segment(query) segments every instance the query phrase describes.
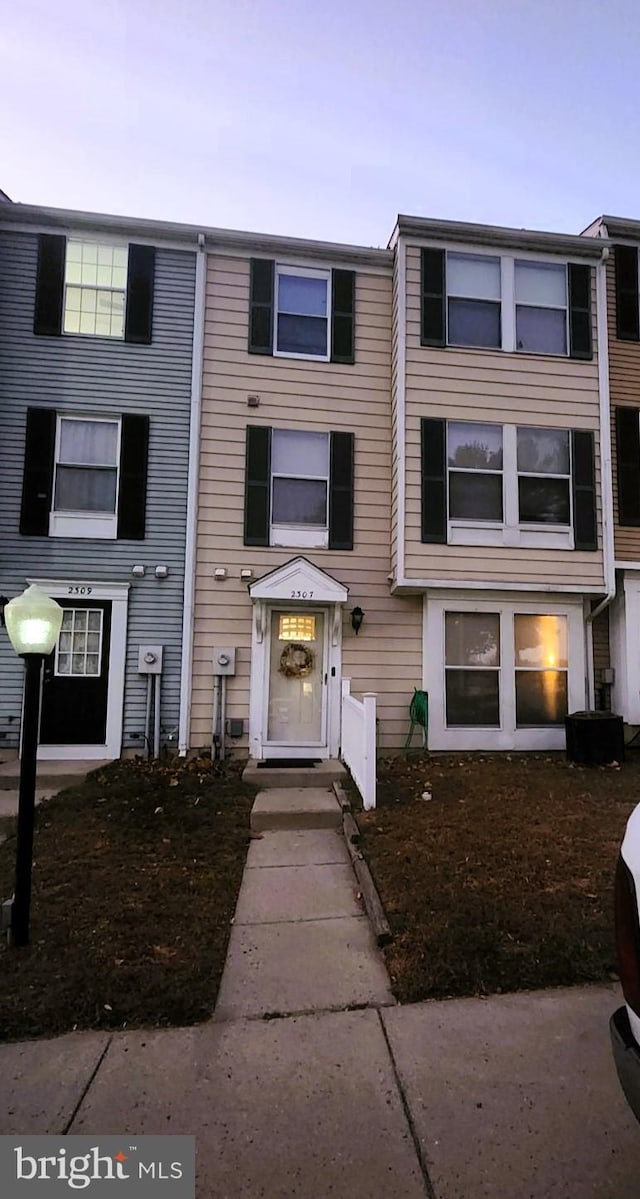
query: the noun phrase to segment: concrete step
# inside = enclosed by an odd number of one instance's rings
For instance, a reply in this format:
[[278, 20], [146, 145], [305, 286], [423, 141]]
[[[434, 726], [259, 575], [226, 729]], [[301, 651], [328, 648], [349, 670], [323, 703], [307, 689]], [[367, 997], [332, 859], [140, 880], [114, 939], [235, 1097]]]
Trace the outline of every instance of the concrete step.
[[242, 776], [243, 782], [265, 789], [274, 788], [329, 788], [333, 782], [345, 778], [347, 773], [341, 762], [336, 759], [324, 760], [311, 767], [282, 767], [260, 764], [254, 759], [249, 759]]
[[277, 788], [273, 787], [259, 792], [254, 802], [251, 814], [251, 829], [259, 832], [277, 829], [340, 829], [342, 814], [333, 791], [326, 788], [294, 787]]
[[[71, 786], [82, 784], [89, 772], [108, 765], [110, 760], [63, 760], [59, 761], [38, 761], [36, 786], [40, 789], [47, 789], [52, 794]], [[16, 759], [0, 763], [0, 792], [18, 790], [20, 775], [20, 761]]]

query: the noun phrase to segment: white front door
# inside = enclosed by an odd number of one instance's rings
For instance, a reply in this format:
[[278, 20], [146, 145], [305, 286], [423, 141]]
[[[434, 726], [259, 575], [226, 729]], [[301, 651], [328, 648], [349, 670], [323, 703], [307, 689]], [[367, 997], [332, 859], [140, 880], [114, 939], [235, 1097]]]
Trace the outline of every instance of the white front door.
[[327, 718], [327, 645], [328, 611], [324, 609], [272, 607], [270, 614], [270, 627], [268, 635], [269, 659], [266, 674], [266, 741], [264, 745], [265, 757], [328, 757]]

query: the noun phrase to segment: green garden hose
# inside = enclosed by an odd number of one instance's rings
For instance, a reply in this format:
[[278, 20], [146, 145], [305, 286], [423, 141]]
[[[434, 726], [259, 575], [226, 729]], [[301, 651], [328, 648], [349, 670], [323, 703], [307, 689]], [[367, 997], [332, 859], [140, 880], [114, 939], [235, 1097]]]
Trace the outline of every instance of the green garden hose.
[[410, 728], [404, 749], [405, 758], [408, 754], [414, 730], [417, 725], [423, 728], [423, 747], [427, 748], [428, 732], [428, 692], [414, 688], [414, 693], [409, 708], [410, 722]]

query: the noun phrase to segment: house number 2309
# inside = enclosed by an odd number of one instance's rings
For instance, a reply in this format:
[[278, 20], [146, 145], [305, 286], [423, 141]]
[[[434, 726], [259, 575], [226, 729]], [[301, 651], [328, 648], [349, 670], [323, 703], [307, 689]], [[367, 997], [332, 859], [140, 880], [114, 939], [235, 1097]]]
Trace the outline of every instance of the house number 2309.
[[69, 585], [68, 590], [68, 594], [71, 595], [82, 596], [92, 594], [92, 586]]
[[308, 599], [313, 598], [314, 593], [313, 590], [308, 591], [304, 590], [297, 590], [293, 589], [290, 594], [290, 598], [295, 599]]

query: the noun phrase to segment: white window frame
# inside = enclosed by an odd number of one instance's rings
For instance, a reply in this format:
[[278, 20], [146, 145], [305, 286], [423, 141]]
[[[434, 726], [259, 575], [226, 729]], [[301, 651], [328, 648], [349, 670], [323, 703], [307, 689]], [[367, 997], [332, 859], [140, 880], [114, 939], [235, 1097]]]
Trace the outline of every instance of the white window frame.
[[446, 343], [453, 349], [476, 349], [491, 352], [498, 352], [504, 347], [500, 345], [490, 347], [473, 345], [473, 343], [449, 342], [449, 306], [450, 300], [464, 300], [482, 302], [485, 297], [464, 296], [450, 292], [448, 284], [449, 272], [449, 257], [465, 258], [488, 259], [498, 262], [500, 278], [500, 297], [496, 300], [485, 300], [485, 302], [498, 306], [501, 338], [504, 342], [503, 323], [504, 310], [503, 297], [502, 259], [499, 253], [482, 253], [477, 250], [471, 254], [465, 250], [451, 249], [446, 250], [445, 275], [446, 284], [445, 310]]
[[[468, 593], [453, 592], [425, 593], [423, 615], [423, 685], [429, 696], [429, 747], [434, 750], [565, 749], [565, 730], [563, 725], [518, 728], [516, 724], [514, 618], [515, 614], [562, 616], [567, 618], [568, 648], [567, 686], [568, 712], [584, 709], [586, 702], [586, 667], [583, 604], [582, 598], [547, 601], [532, 593], [530, 598], [506, 599], [503, 592], [486, 593], [482, 599], [468, 599]], [[448, 727], [446, 723], [445, 612], [474, 612], [500, 615], [500, 726]]]
[[[331, 360], [331, 327], [332, 295], [331, 291], [332, 277], [331, 270], [307, 267], [290, 266], [285, 263], [276, 263], [275, 271], [273, 338], [273, 355], [277, 357], [292, 358], [306, 361], [327, 362]], [[325, 280], [327, 287], [327, 352], [323, 355], [298, 353], [278, 349], [279, 284], [281, 275]]]
[[[85, 235], [78, 236], [70, 235], [66, 239], [65, 251], [64, 284], [62, 323], [62, 336], [67, 337], [77, 337], [97, 339], [104, 339], [110, 341], [124, 341], [125, 337], [126, 313], [126, 302], [129, 273], [129, 244], [120, 239], [102, 235], [98, 238]], [[89, 333], [69, 331], [64, 329], [67, 304], [67, 287], [77, 288], [83, 291], [107, 291], [113, 293], [123, 294], [124, 300], [123, 325], [122, 334]], [[126, 250], [127, 262], [124, 288], [116, 288], [105, 285], [74, 283], [67, 281], [67, 259], [69, 243]]]
[[[443, 654], [444, 676], [444, 702], [445, 724], [447, 700], [446, 687], [448, 672], [463, 671], [491, 671], [497, 674], [500, 721], [497, 725], [484, 725], [479, 727], [496, 729], [501, 727], [502, 713], [501, 699], [502, 695], [502, 674], [503, 670], [502, 651], [502, 635], [503, 623], [501, 613], [499, 609], [493, 612], [488, 609], [482, 614], [497, 616], [499, 623], [498, 654], [498, 666], [470, 665], [455, 665], [446, 663], [446, 618], [448, 614], [466, 614], [467, 610], [451, 606], [443, 610], [442, 618], [443, 622]], [[463, 729], [475, 726], [453, 725], [446, 725], [447, 729]]]
[[[330, 474], [330, 434], [320, 430], [299, 429], [294, 431], [300, 434], [321, 432], [327, 442], [327, 476], [290, 471], [284, 472], [271, 470], [269, 484], [270, 513], [273, 514], [273, 484], [275, 478], [311, 480], [326, 482], [326, 520], [324, 526], [313, 526], [284, 523], [277, 524], [270, 520], [270, 546], [288, 548], [327, 548], [329, 532], [329, 496]], [[281, 431], [289, 431], [288, 427], [286, 430], [273, 429], [272, 434]]]
[[[575, 545], [572, 476], [573, 466], [570, 430], [553, 426], [499, 424], [494, 421], [472, 421], [465, 419], [446, 421], [446, 445], [445, 450], [447, 465], [446, 494], [448, 523], [446, 544], [474, 546], [499, 546], [574, 550]], [[461, 470], [448, 464], [448, 436], [449, 424], [461, 424], [496, 425], [502, 429], [503, 462], [502, 470], [503, 492], [503, 522], [449, 518], [449, 473]], [[519, 516], [518, 478], [520, 474], [530, 477], [548, 477], [527, 472], [517, 472], [517, 428], [526, 428], [564, 432], [568, 434], [569, 446], [569, 489], [570, 525], [551, 525], [547, 523], [521, 522]], [[486, 471], [473, 472], [469, 467], [467, 473], [499, 473]], [[549, 474], [549, 478], [567, 478]]]
[[[54, 460], [54, 465], [49, 524], [49, 536], [116, 540], [117, 536], [118, 510], [122, 429], [121, 417], [99, 416], [88, 414], [57, 412]], [[114, 513], [106, 513], [78, 511], [58, 511], [54, 508], [57, 472], [59, 461], [62, 422], [73, 420], [90, 421], [117, 425], [116, 462], [116, 504]]]
[[[518, 354], [530, 354], [548, 356], [555, 358], [565, 358], [570, 356], [569, 302], [569, 292], [568, 263], [564, 262], [549, 263], [540, 259], [540, 266], [546, 266], [552, 265], [557, 268], [564, 267], [565, 306], [543, 304], [536, 304], [518, 301], [516, 297], [516, 269], [519, 264], [528, 265], [536, 265], [535, 261], [518, 256], [513, 258], [514, 284], [514, 315], [515, 349]], [[530, 350], [522, 349], [518, 346], [517, 335], [517, 308], [527, 308], [542, 309], [552, 311], [563, 311], [565, 316], [565, 351], [558, 353], [547, 350]]]
[[[450, 343], [448, 339], [448, 308], [449, 292], [445, 285], [445, 315], [446, 345], [452, 352], [489, 354], [502, 353], [517, 353], [520, 357], [536, 359], [548, 357], [554, 360], [563, 360], [570, 357], [568, 270], [570, 263], [593, 266], [592, 261], [586, 263], [578, 258], [527, 251], [504, 253], [497, 247], [472, 245], [463, 242], [444, 246], [422, 241], [421, 245], [445, 250], [445, 260], [449, 253], [470, 257], [497, 257], [500, 261], [501, 293], [501, 319], [502, 341], [501, 347], [464, 346]], [[567, 281], [566, 296], [567, 327], [566, 350], [564, 354], [556, 354], [546, 351], [517, 350], [516, 333], [515, 267], [516, 261], [532, 265], [552, 265], [565, 267]]]

